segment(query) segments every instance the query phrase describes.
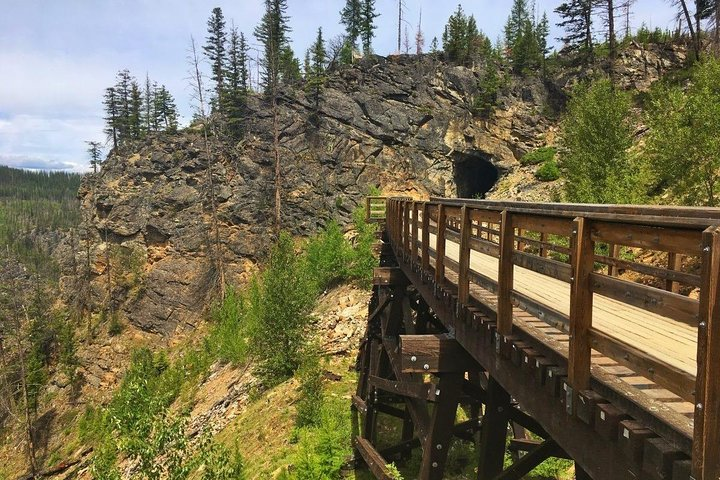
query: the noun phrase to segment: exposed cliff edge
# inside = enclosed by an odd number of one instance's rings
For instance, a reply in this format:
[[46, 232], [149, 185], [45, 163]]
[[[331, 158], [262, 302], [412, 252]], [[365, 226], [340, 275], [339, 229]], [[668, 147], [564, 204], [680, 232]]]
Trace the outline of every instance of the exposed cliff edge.
[[[280, 140], [282, 163], [282, 227], [297, 235], [309, 234], [333, 218], [347, 224], [350, 214], [371, 186], [379, 186], [383, 192], [425, 197], [429, 195], [474, 197], [488, 195], [516, 199], [547, 199], [549, 189], [536, 183], [517, 161], [527, 151], [555, 140], [555, 119], [573, 78], [593, 71], [556, 76], [552, 81], [511, 76], [500, 92], [495, 112], [486, 120], [470, 113], [484, 67], [468, 68], [445, 63], [433, 56], [402, 56], [390, 58], [372, 57], [333, 73], [325, 86], [318, 109], [301, 88], [284, 90], [280, 105]], [[174, 332], [195, 328], [205, 307], [212, 270], [207, 248], [211, 244], [210, 183], [217, 208], [221, 249], [230, 282], [241, 282], [266, 250], [272, 233], [274, 173], [270, 109], [260, 96], [250, 96], [246, 138], [237, 143], [213, 142], [209, 158], [201, 132], [190, 128], [177, 135], [152, 137], [112, 153], [97, 175], [88, 175], [79, 191], [85, 218], [81, 238], [59, 246], [56, 257], [62, 259], [66, 300], [73, 301], [84, 294], [92, 306], [107, 305], [140, 330], [170, 337]], [[666, 70], [682, 62], [682, 54], [674, 49], [651, 51], [634, 47], [622, 54], [619, 72], [628, 87], [637, 88], [637, 82], [653, 82]], [[495, 190], [497, 181], [512, 173], [523, 183]], [[77, 266], [89, 260], [91, 276], [83, 282]]]

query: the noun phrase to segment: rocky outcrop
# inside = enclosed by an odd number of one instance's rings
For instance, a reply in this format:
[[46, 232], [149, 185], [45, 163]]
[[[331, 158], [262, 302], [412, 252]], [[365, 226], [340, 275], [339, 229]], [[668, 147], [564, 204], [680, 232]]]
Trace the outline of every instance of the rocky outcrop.
[[[317, 104], [299, 87], [282, 92], [279, 109], [283, 228], [297, 235], [307, 235], [334, 217], [345, 224], [371, 186], [378, 186], [383, 192], [417, 196], [483, 196], [507, 173], [522, 171], [516, 159], [529, 150], [553, 140], [553, 121], [543, 114], [564, 101], [562, 78], [554, 82], [509, 76], [493, 114], [487, 119], [475, 116], [471, 110], [485, 66], [469, 68], [447, 64], [431, 56], [369, 57], [355, 65], [341, 68], [331, 75]], [[90, 263], [90, 283], [84, 288], [97, 303], [109, 304], [136, 327], [168, 337], [174, 332], [196, 326], [211, 286], [217, 283], [216, 257], [223, 258], [227, 282], [242, 282], [269, 246], [272, 231], [274, 170], [270, 108], [261, 96], [250, 96], [245, 137], [239, 143], [212, 138], [207, 146], [198, 129], [189, 128], [175, 136], [154, 136], [141, 143], [128, 145], [109, 156], [100, 173], [86, 177], [80, 192], [85, 217], [83, 235], [72, 248], [65, 245], [63, 258], [75, 258], [75, 266]], [[495, 194], [534, 198], [541, 190], [509, 187]], [[76, 286], [65, 259], [66, 284]], [[643, 62], [657, 63], [649, 53], [641, 57]], [[211, 212], [213, 204], [217, 211], [217, 232]], [[635, 53], [621, 58], [636, 59]]]

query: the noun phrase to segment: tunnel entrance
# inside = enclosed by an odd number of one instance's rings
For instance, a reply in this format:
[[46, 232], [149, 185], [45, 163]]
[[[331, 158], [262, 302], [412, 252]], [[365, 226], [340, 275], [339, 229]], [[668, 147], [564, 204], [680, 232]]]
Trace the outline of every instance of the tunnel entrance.
[[475, 151], [461, 153], [457, 152], [453, 154], [454, 166], [454, 180], [456, 187], [458, 198], [485, 198], [485, 194], [492, 189], [499, 178], [500, 174], [499, 169], [491, 162], [492, 156], [482, 152]]

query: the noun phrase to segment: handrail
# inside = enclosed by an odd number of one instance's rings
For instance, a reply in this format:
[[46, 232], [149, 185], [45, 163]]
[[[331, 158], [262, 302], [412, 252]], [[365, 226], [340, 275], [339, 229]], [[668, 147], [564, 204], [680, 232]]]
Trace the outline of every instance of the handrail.
[[[451, 269], [460, 304], [469, 305], [476, 301], [471, 294], [472, 285], [496, 291], [496, 318], [498, 336], [512, 335], [514, 302], [532, 306], [534, 311], [548, 311], [556, 318], [564, 315], [570, 335], [568, 358], [568, 387], [574, 395], [591, 387], [591, 348], [598, 351], [695, 404], [693, 450], [693, 472], [700, 474], [694, 478], [717, 478], [720, 473], [720, 453], [716, 447], [720, 442], [720, 369], [710, 368], [720, 355], [720, 226], [720, 208], [613, 205], [547, 204], [434, 198], [427, 202], [395, 197], [387, 199], [387, 231], [398, 256], [419, 267], [423, 277], [441, 285], [449, 281], [447, 270]], [[593, 304], [597, 296], [622, 302], [697, 329], [697, 374], [693, 375], [662, 359], [664, 352], [644, 351], [612, 331], [598, 329], [593, 324]], [[570, 284], [569, 314], [534, 299], [529, 299], [514, 288], [515, 265]], [[619, 258], [620, 246], [649, 249], [667, 256], [667, 268]], [[471, 252], [497, 258], [497, 279], [471, 269]], [[619, 268], [631, 268], [655, 280], [655, 285], [638, 284], [617, 277]], [[702, 266], [701, 275], [683, 270], [682, 258], [689, 258]], [[700, 286], [699, 300], [679, 294], [681, 284], [687, 289]], [[446, 246], [448, 241], [457, 244], [457, 258], [449, 258]], [[599, 272], [595, 267], [598, 261], [607, 264], [607, 273]], [[607, 246], [607, 254], [597, 254], [596, 246]], [[552, 249], [559, 240], [563, 245]]]

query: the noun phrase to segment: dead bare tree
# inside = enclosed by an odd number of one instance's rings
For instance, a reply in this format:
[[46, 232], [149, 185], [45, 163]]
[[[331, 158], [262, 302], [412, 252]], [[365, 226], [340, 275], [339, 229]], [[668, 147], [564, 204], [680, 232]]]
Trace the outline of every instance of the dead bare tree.
[[203, 77], [200, 68], [200, 62], [197, 50], [197, 45], [192, 35], [190, 41], [190, 48], [188, 54], [188, 60], [190, 67], [189, 77], [193, 100], [196, 102], [196, 114], [202, 121], [203, 140], [207, 159], [207, 166], [206, 170], [207, 176], [208, 198], [211, 215], [212, 231], [212, 240], [209, 244], [210, 256], [217, 271], [217, 282], [222, 299], [225, 295], [225, 271], [219, 232], [219, 228], [213, 172], [214, 161], [213, 150], [209, 139], [208, 130], [209, 125], [213, 120], [207, 112], [204, 94]]

